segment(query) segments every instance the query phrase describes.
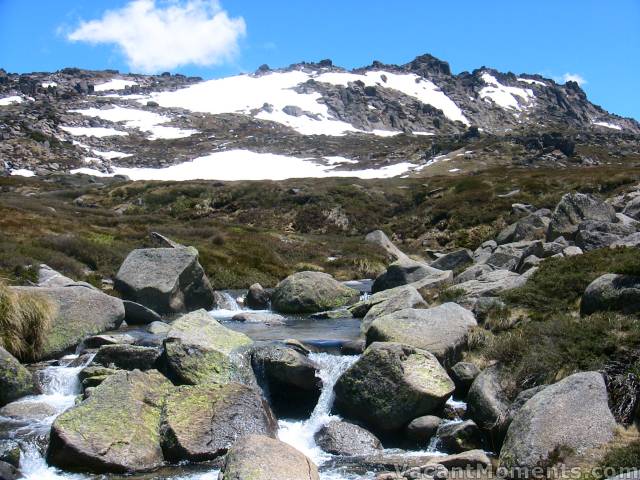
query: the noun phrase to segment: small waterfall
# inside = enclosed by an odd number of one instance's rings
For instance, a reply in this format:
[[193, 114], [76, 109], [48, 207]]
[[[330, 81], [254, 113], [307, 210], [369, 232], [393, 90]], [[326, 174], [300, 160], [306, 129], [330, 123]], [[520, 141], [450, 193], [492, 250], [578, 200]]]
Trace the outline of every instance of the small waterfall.
[[358, 358], [357, 356], [337, 356], [324, 353], [310, 353], [309, 358], [317, 363], [320, 369], [317, 375], [322, 381], [322, 390], [318, 402], [309, 419], [302, 421], [289, 421], [283, 420], [279, 421], [279, 430], [278, 435], [279, 439], [289, 444], [305, 454], [319, 465], [329, 459], [330, 455], [322, 451], [315, 443], [314, 434], [332, 420], [340, 418], [330, 414], [334, 399], [333, 388], [338, 379]]

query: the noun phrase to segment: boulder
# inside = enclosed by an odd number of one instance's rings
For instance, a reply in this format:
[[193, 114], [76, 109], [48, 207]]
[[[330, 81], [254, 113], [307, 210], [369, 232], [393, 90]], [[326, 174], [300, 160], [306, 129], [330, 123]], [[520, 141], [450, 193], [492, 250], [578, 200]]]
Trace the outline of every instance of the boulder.
[[321, 312], [318, 312], [310, 315], [309, 318], [316, 320], [339, 319], [344, 319], [353, 318], [352, 314], [348, 308], [342, 308], [338, 309]]
[[451, 369], [450, 375], [456, 387], [456, 394], [463, 397], [467, 394], [475, 378], [480, 374], [480, 370], [475, 364], [467, 362], [457, 362]]
[[562, 198], [553, 212], [547, 232], [547, 240], [554, 240], [562, 235], [567, 239], [573, 239], [578, 230], [579, 224], [586, 220], [591, 220], [610, 223], [616, 222], [616, 217], [614, 208], [610, 205], [603, 202], [594, 196], [588, 194], [574, 193], [567, 193]]
[[23, 478], [19, 471], [12, 465], [4, 461], [0, 461], [0, 480], [17, 480]]
[[481, 448], [482, 446], [482, 435], [477, 425], [471, 420], [459, 422], [450, 422], [441, 424], [437, 432], [438, 443], [446, 452], [455, 453]]
[[440, 270], [457, 270], [461, 269], [467, 265], [473, 263], [473, 252], [467, 249], [462, 249], [443, 255], [429, 265]]
[[541, 465], [550, 466], [561, 460], [562, 455], [568, 452], [578, 454], [590, 448], [599, 448], [613, 439], [616, 427], [616, 423], [608, 405], [608, 397], [604, 379], [599, 372], [581, 372], [570, 376], [534, 395], [517, 413], [508, 429], [504, 444], [500, 453], [500, 465], [508, 469], [529, 468]]
[[386, 343], [376, 342], [369, 346], [362, 355], [338, 380], [334, 388], [336, 409], [349, 418], [360, 420], [375, 431], [387, 432], [399, 430], [414, 418], [429, 414], [442, 406], [454, 390], [454, 385], [434, 355], [424, 350], [397, 343]]
[[520, 262], [517, 268], [517, 273], [523, 274], [528, 271], [539, 266], [543, 260], [535, 255], [529, 255]]
[[17, 291], [40, 294], [50, 299], [57, 308], [41, 354], [35, 360], [49, 359], [58, 357], [77, 346], [85, 337], [102, 333], [106, 331], [118, 329], [124, 320], [125, 313], [123, 303], [120, 299], [107, 295], [95, 289], [82, 286], [68, 286], [64, 287], [12, 287]]
[[319, 474], [316, 465], [303, 454], [291, 446], [281, 441], [264, 436], [254, 435], [249, 435], [240, 438], [227, 454], [224, 466], [220, 475], [220, 480], [320, 480]]
[[264, 435], [275, 438], [277, 430], [277, 423], [268, 404], [255, 389], [236, 383], [229, 383], [225, 385], [203, 385], [179, 387], [167, 396], [164, 403], [160, 428], [161, 444], [165, 458], [171, 462], [212, 460], [225, 454], [237, 439], [243, 435], [252, 434]]
[[425, 309], [406, 309], [382, 316], [373, 321], [366, 333], [367, 344], [369, 345], [375, 342], [393, 342], [400, 343], [428, 351], [436, 356], [443, 365], [451, 365], [456, 362], [466, 344], [469, 330], [478, 325], [473, 313], [454, 303], [446, 303], [436, 307]]
[[75, 284], [76, 282], [72, 279], [63, 275], [45, 264], [41, 264], [38, 270], [38, 287], [62, 287]]
[[159, 372], [122, 371], [109, 377], [84, 401], [61, 414], [52, 424], [47, 460], [50, 464], [66, 470], [87, 471], [98, 473], [125, 473], [151, 470], [162, 465], [164, 460], [160, 444], [159, 430], [162, 402], [171, 385]]
[[241, 383], [251, 383], [253, 375], [246, 359], [238, 351], [252, 344], [251, 339], [245, 335], [226, 328], [216, 321], [204, 310], [199, 310], [183, 316], [172, 323], [171, 328], [164, 343], [168, 374], [173, 381], [180, 384], [194, 385], [204, 383], [226, 383], [237, 380]]
[[0, 440], [0, 461], [7, 463], [11, 465], [16, 468], [19, 467], [21, 455], [21, 451], [19, 443], [14, 440]]
[[623, 214], [636, 220], [640, 220], [640, 196], [636, 196], [628, 202], [625, 206], [622, 212]]
[[252, 309], [259, 310], [267, 310], [270, 308], [271, 300], [271, 294], [266, 290], [258, 283], [254, 283], [256, 284], [251, 285], [246, 296], [245, 301], [246, 306]]
[[[453, 283], [456, 284], [462, 283], [479, 278], [484, 274], [495, 270], [495, 268], [487, 264], [476, 264], [468, 268], [461, 273], [455, 277]], [[488, 259], [490, 255], [486, 258]]]
[[568, 246], [563, 242], [556, 241], [551, 242], [537, 241], [533, 242], [523, 250], [522, 255], [523, 259], [529, 256], [535, 256], [542, 259], [548, 258], [562, 253]]
[[121, 266], [114, 281], [114, 286], [124, 299], [139, 303], [160, 314], [167, 314], [184, 312], [196, 310], [200, 308], [211, 309], [214, 304], [213, 290], [198, 260], [198, 252], [192, 248], [152, 248], [134, 250], [127, 257]]
[[402, 310], [410, 308], [415, 309], [426, 308], [428, 305], [418, 291], [413, 286], [407, 285], [383, 291], [375, 294], [365, 301], [370, 307], [365, 314], [361, 324], [361, 329], [362, 333], [366, 333], [373, 321], [380, 317]]
[[377, 451], [383, 449], [380, 440], [370, 432], [361, 427], [347, 422], [334, 420], [323, 426], [319, 431], [315, 433], [314, 438], [318, 446], [324, 451], [334, 455], [348, 456], [373, 454]]
[[511, 271], [515, 271], [521, 259], [521, 254], [515, 255], [507, 253], [496, 251], [488, 257], [485, 263], [494, 269], [498, 269]]
[[[426, 304], [417, 290], [412, 285], [404, 285], [372, 294], [365, 299], [358, 302], [348, 308], [354, 317], [359, 318], [365, 317], [370, 310], [377, 305], [394, 299], [398, 304], [406, 305], [419, 303]], [[412, 307], [405, 306], [400, 309]]]
[[144, 371], [158, 368], [158, 363], [162, 352], [158, 348], [129, 345], [117, 344], [115, 345], [107, 345], [100, 347], [93, 360], [94, 363], [106, 367], [116, 368], [126, 370], [140, 370]]
[[475, 298], [489, 296], [494, 296], [502, 292], [522, 286], [526, 283], [526, 279], [519, 274], [505, 270], [494, 270], [480, 275], [476, 279], [456, 284], [448, 290], [461, 290], [466, 298]]
[[49, 403], [32, 399], [27, 399], [23, 400], [19, 400], [8, 404], [1, 408], [0, 409], [0, 416], [22, 421], [41, 421], [58, 413], [57, 408]]
[[503, 244], [521, 241], [529, 241], [533, 240], [544, 239], [550, 220], [548, 216], [552, 213], [548, 210], [541, 210], [527, 216], [508, 226], [499, 233], [496, 239], [498, 244]]
[[123, 301], [125, 312], [125, 320], [128, 325], [147, 325], [157, 321], [161, 321], [162, 319], [160, 315], [154, 311], [138, 303], [127, 300]]
[[581, 255], [584, 253], [582, 249], [576, 246], [569, 246], [564, 248], [562, 252], [565, 257], [570, 257], [574, 256]]
[[498, 366], [491, 366], [482, 371], [476, 378], [472, 384], [467, 397], [467, 416], [471, 419], [484, 431], [488, 433], [494, 445], [501, 443], [499, 433], [502, 426], [502, 422], [510, 405], [510, 401], [506, 393], [505, 382]]
[[1, 407], [20, 398], [37, 392], [37, 387], [32, 374], [19, 361], [3, 348], [0, 345], [0, 407]]
[[285, 324], [286, 319], [282, 316], [277, 314], [264, 312], [242, 312], [233, 316], [231, 320], [235, 321], [249, 323], [258, 323], [268, 325], [281, 325]]
[[617, 311], [629, 314], [640, 312], [640, 276], [609, 274], [605, 274], [595, 280], [588, 286], [583, 295], [581, 303], [581, 314], [588, 315], [600, 311]]
[[167, 323], [163, 322], [153, 322], [147, 326], [147, 332], [153, 335], [166, 336], [171, 329], [171, 325]]
[[394, 245], [384, 232], [380, 230], [375, 230], [366, 235], [365, 240], [369, 243], [376, 245], [383, 249], [391, 258], [398, 260], [403, 260], [408, 258], [398, 247]]
[[439, 426], [443, 420], [439, 417], [431, 415], [426, 415], [415, 419], [410, 422], [405, 429], [405, 434], [407, 438], [419, 444], [427, 444], [432, 437], [436, 434]]
[[131, 345], [135, 343], [135, 338], [128, 334], [103, 334], [99, 335], [95, 335], [85, 338], [82, 342], [81, 347], [83, 350], [90, 349], [97, 349], [106, 345], [115, 345], [120, 344], [127, 345]]
[[279, 283], [273, 292], [272, 301], [273, 308], [277, 311], [283, 313], [313, 313], [338, 308], [357, 301], [359, 292], [343, 285], [328, 274], [317, 272], [306, 271], [293, 274]]
[[594, 221], [585, 221], [580, 224], [575, 239], [576, 245], [586, 252], [587, 251], [608, 247], [614, 243], [636, 232], [636, 229], [630, 226], [626, 226], [622, 223], [614, 223]]
[[636, 248], [640, 246], [640, 232], [632, 234], [615, 241], [610, 245], [610, 249], [611, 248], [625, 247]]
[[427, 286], [436, 287], [451, 280], [453, 276], [452, 271], [445, 271], [437, 269], [425, 264], [407, 258], [399, 260], [391, 264], [386, 271], [376, 278], [371, 291], [375, 293], [396, 287], [413, 283], [419, 283], [421, 287]]

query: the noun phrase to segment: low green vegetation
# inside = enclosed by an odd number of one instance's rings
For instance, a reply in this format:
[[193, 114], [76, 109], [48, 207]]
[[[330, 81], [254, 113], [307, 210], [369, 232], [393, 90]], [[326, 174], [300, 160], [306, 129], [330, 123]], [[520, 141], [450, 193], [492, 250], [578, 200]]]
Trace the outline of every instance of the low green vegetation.
[[601, 464], [602, 469], [613, 469], [616, 473], [635, 468], [636, 470], [640, 465], [640, 440], [631, 442], [627, 445], [614, 448], [607, 452]]

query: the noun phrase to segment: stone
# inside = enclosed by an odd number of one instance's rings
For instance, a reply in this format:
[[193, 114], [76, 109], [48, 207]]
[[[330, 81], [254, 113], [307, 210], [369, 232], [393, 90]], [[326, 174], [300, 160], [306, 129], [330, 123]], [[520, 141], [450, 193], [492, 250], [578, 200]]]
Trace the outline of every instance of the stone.
[[533, 268], [538, 267], [542, 263], [542, 259], [534, 255], [529, 255], [521, 261], [517, 269], [517, 273], [523, 274]]
[[405, 434], [407, 438], [419, 444], [423, 445], [428, 444], [429, 440], [434, 436], [443, 420], [439, 417], [432, 415], [427, 415], [425, 416], [419, 417], [411, 421], [407, 426], [405, 430]]
[[624, 208], [622, 212], [623, 214], [636, 220], [640, 220], [640, 196], [636, 196], [636, 197], [629, 201]]
[[159, 430], [162, 402], [171, 385], [159, 372], [122, 371], [108, 377], [86, 400], [64, 412], [53, 422], [47, 456], [48, 463], [66, 470], [84, 471], [96, 473], [130, 473], [150, 470], [161, 466], [164, 460], [160, 444]]
[[293, 274], [278, 284], [273, 292], [272, 303], [274, 310], [283, 313], [313, 313], [338, 308], [356, 302], [359, 297], [359, 292], [343, 285], [328, 274], [317, 272], [306, 271]]
[[320, 480], [318, 470], [315, 464], [302, 453], [284, 442], [264, 436], [249, 435], [240, 438], [227, 454], [224, 466], [220, 475], [220, 480]]
[[257, 310], [267, 310], [270, 308], [271, 300], [271, 294], [266, 290], [258, 283], [250, 285], [248, 292], [246, 296], [245, 301], [246, 306], [252, 309]]
[[175, 383], [193, 385], [204, 383], [227, 383], [233, 381], [237, 381], [241, 383], [251, 382], [253, 375], [246, 359], [240, 354], [240, 350], [252, 344], [252, 340], [244, 334], [232, 331], [223, 326], [215, 320], [204, 309], [184, 315], [172, 323], [171, 328], [164, 343], [168, 375]]
[[581, 372], [570, 376], [542, 390], [529, 399], [513, 418], [500, 453], [500, 466], [508, 469], [531, 468], [540, 465], [553, 465], [558, 459], [557, 457], [567, 453], [578, 453], [587, 449], [601, 447], [613, 439], [616, 426], [616, 422], [609, 408], [607, 391], [603, 376], [597, 372]]
[[374, 453], [378, 450], [382, 450], [382, 445], [379, 439], [370, 432], [354, 424], [342, 421], [336, 421], [334, 420], [323, 426], [319, 431], [314, 434], [314, 438], [318, 446], [324, 451], [331, 454], [344, 456], [365, 455]]
[[107, 345], [100, 347], [93, 360], [94, 363], [106, 367], [116, 368], [126, 370], [139, 370], [143, 371], [157, 369], [160, 357], [162, 353], [158, 348], [129, 345]]
[[484, 274], [495, 270], [495, 268], [487, 264], [475, 264], [465, 270], [454, 278], [453, 282], [454, 284], [463, 283], [468, 281], [477, 279]]
[[444, 404], [454, 390], [453, 383], [434, 355], [424, 350], [402, 344], [376, 342], [369, 346], [362, 355], [338, 380], [334, 388], [336, 409], [348, 418], [361, 421], [374, 431], [389, 432], [398, 431], [414, 418], [432, 413]]
[[505, 270], [494, 270], [480, 275], [476, 279], [456, 284], [449, 290], [462, 290], [466, 298], [475, 298], [487, 296], [494, 296], [505, 291], [520, 287], [526, 283], [526, 279], [519, 274]]
[[5, 405], [27, 395], [35, 394], [38, 390], [33, 375], [19, 361], [3, 348], [0, 345], [0, 407]]
[[438, 443], [446, 452], [455, 453], [459, 453], [470, 450], [482, 448], [482, 435], [477, 425], [471, 420], [465, 420], [465, 421], [453, 423], [444, 423], [438, 429], [437, 433]]
[[33, 294], [40, 294], [51, 300], [56, 307], [56, 311], [42, 351], [35, 361], [57, 358], [78, 345], [84, 338], [111, 330], [117, 330], [123, 322], [125, 314], [123, 303], [120, 299], [107, 295], [94, 289], [83, 286], [68, 286], [64, 287], [12, 287], [17, 291]]
[[419, 282], [421, 287], [428, 285], [432, 287], [436, 287], [451, 280], [453, 276], [452, 271], [445, 271], [437, 269], [425, 264], [407, 258], [395, 262], [390, 265], [384, 273], [377, 277], [373, 284], [372, 291], [374, 293], [400, 286]]
[[38, 271], [38, 287], [62, 287], [75, 284], [76, 282], [72, 279], [63, 275], [45, 264], [41, 264]]
[[458, 360], [461, 353], [466, 344], [469, 330], [478, 325], [474, 315], [468, 310], [454, 303], [446, 303], [436, 307], [425, 309], [406, 309], [382, 316], [373, 321], [366, 333], [367, 345], [377, 342], [393, 342], [400, 343], [428, 351], [436, 356], [442, 365], [452, 365]]
[[640, 276], [609, 274], [605, 274], [593, 281], [586, 289], [583, 295], [581, 303], [581, 315], [588, 315], [601, 311], [616, 311], [628, 314], [636, 313], [640, 311]]
[[200, 462], [215, 459], [225, 454], [239, 437], [249, 434], [265, 435], [275, 439], [277, 431], [277, 423], [268, 404], [256, 390], [241, 384], [230, 383], [223, 385], [203, 385], [179, 387], [167, 396], [164, 403], [160, 428], [161, 444], [165, 458], [171, 462], [190, 461]]
[[316, 320], [339, 319], [344, 319], [353, 318], [352, 313], [346, 308], [339, 308], [341, 309], [332, 310], [311, 314], [309, 318]]
[[547, 210], [541, 210], [541, 211], [530, 214], [505, 228], [498, 235], [496, 239], [498, 244], [504, 244], [514, 242], [544, 239], [550, 220], [547, 215], [552, 213]]
[[473, 262], [473, 252], [467, 249], [461, 249], [442, 256], [430, 264], [431, 267], [443, 270], [459, 270]]
[[0, 480], [17, 480], [23, 477], [16, 468], [12, 465], [4, 461], [0, 461]]
[[55, 407], [43, 401], [31, 400], [19, 400], [8, 404], [1, 408], [0, 409], [0, 416], [18, 420], [41, 421], [58, 413]]
[[506, 416], [507, 411], [510, 405], [510, 401], [506, 393], [505, 383], [498, 365], [487, 368], [480, 373], [473, 382], [467, 396], [467, 416], [475, 422], [479, 428], [488, 433], [491, 439], [494, 444], [499, 443], [499, 433], [502, 426], [501, 423]]
[[138, 303], [127, 300], [123, 301], [125, 312], [125, 320], [128, 325], [147, 325], [157, 321], [161, 321], [162, 319], [160, 315], [154, 311]]
[[553, 212], [547, 232], [547, 239], [551, 241], [562, 235], [567, 239], [573, 239], [578, 230], [579, 224], [586, 220], [592, 220], [611, 223], [616, 222], [616, 218], [615, 211], [612, 206], [603, 202], [594, 196], [588, 194], [576, 193], [567, 193], [562, 198]]
[[99, 335], [95, 335], [85, 338], [82, 343], [82, 347], [85, 349], [97, 349], [103, 346], [107, 345], [111, 345], [124, 344], [131, 345], [135, 342], [135, 338], [130, 335], [126, 334], [103, 334]]
[[361, 327], [362, 332], [364, 335], [372, 323], [378, 318], [387, 315], [409, 308], [414, 309], [426, 308], [428, 306], [419, 292], [413, 286], [407, 285], [374, 294], [365, 302], [371, 306], [367, 311], [362, 320]]
[[242, 312], [233, 316], [231, 320], [234, 321], [249, 323], [258, 323], [268, 325], [281, 325], [285, 324], [286, 319], [282, 316], [277, 314], [265, 312]]
[[366, 235], [365, 240], [369, 243], [376, 245], [383, 249], [391, 258], [398, 260], [403, 260], [408, 258], [397, 246], [393, 244], [386, 234], [380, 230], [375, 230]]
[[21, 451], [19, 443], [14, 440], [6, 440], [0, 440], [0, 461], [7, 463], [16, 468], [19, 468], [20, 465]]
[[580, 224], [575, 239], [576, 245], [586, 252], [593, 250], [607, 247], [636, 232], [635, 227], [627, 226], [621, 223], [615, 223], [592, 221], [585, 221]]
[[474, 380], [480, 373], [480, 369], [475, 364], [468, 362], [457, 362], [451, 369], [450, 375], [456, 387], [456, 394], [463, 397], [467, 394]]
[[214, 304], [213, 291], [207, 277], [198, 260], [198, 252], [192, 248], [153, 248], [133, 250], [127, 257], [121, 266], [114, 280], [114, 288], [121, 294], [123, 299], [139, 303], [160, 314], [168, 314], [192, 311], [200, 308], [211, 309]]
[[154, 335], [166, 336], [171, 329], [171, 325], [167, 323], [159, 321], [161, 322], [153, 322], [147, 326], [147, 332]]
[[569, 246], [564, 248], [562, 252], [565, 257], [570, 257], [574, 256], [581, 255], [584, 253], [582, 249], [576, 246]]

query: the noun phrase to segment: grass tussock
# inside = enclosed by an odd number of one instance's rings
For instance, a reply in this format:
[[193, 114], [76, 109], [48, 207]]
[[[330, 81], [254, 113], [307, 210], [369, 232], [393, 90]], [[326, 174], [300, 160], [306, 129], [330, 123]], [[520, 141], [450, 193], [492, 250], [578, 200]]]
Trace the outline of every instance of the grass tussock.
[[0, 282], [0, 344], [9, 352], [21, 361], [33, 361], [42, 352], [51, 324], [56, 313], [56, 306], [44, 296], [31, 293], [13, 291]]

